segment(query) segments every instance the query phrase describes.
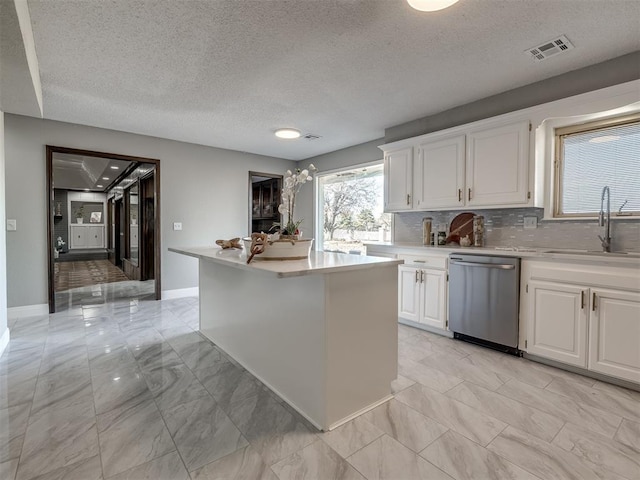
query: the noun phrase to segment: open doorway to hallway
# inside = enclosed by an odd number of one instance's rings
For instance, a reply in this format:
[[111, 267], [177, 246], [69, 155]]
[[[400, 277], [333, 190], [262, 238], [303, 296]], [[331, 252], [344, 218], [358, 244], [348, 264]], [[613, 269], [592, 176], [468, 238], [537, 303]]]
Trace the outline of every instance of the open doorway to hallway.
[[159, 177], [160, 173], [159, 160], [60, 147], [47, 146], [47, 177], [50, 196], [48, 217], [49, 271], [49, 312], [81, 305], [106, 303], [118, 299], [160, 299]]

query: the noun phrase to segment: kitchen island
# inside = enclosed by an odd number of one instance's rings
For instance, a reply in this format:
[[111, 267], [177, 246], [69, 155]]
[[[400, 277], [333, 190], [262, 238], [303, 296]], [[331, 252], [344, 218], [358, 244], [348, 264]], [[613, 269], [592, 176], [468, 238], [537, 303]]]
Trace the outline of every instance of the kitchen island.
[[224, 250], [213, 247], [168, 250], [199, 259], [200, 332], [213, 342], [277, 394], [319, 429], [330, 430], [391, 398], [391, 382], [397, 377], [397, 266], [402, 260], [358, 256], [334, 253], [312, 252], [307, 260], [270, 261], [257, 259], [247, 266], [245, 253], [235, 250]]

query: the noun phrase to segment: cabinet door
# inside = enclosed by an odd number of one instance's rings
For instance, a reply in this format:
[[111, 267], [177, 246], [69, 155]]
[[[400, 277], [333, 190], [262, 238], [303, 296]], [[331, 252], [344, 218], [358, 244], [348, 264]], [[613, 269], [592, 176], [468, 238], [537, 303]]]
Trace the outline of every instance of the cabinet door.
[[467, 139], [466, 185], [467, 189], [466, 194], [467, 206], [474, 206], [524, 204], [528, 203], [528, 192], [529, 122], [520, 122], [495, 128], [485, 129], [469, 133]]
[[437, 328], [446, 329], [446, 271], [423, 269], [420, 276], [420, 315], [419, 322]]
[[414, 187], [414, 207], [421, 209], [449, 207], [458, 207], [464, 205], [465, 137], [461, 135], [456, 137], [420, 144], [417, 150], [415, 166]]
[[539, 281], [531, 281], [528, 285], [529, 291], [528, 346], [528, 353], [555, 360], [580, 367], [586, 368], [587, 348], [587, 306], [589, 290], [578, 286]]
[[406, 148], [386, 153], [384, 160], [384, 210], [387, 212], [399, 211], [412, 209], [412, 190], [413, 170], [412, 147]]
[[70, 239], [71, 237], [70, 246], [71, 249], [82, 248], [87, 248], [87, 242], [86, 227], [82, 226], [76, 226], [72, 225], [71, 228]]
[[404, 319], [418, 322], [420, 318], [419, 309], [420, 307], [419, 296], [420, 298], [419, 281], [420, 270], [416, 268], [400, 265], [398, 268], [398, 316]]
[[595, 371], [635, 382], [640, 382], [640, 294], [636, 293], [601, 289], [591, 289], [591, 308], [589, 324], [589, 369]]
[[86, 227], [87, 233], [87, 237], [86, 246], [90, 248], [100, 248], [104, 247], [104, 232], [102, 226], [92, 226]]

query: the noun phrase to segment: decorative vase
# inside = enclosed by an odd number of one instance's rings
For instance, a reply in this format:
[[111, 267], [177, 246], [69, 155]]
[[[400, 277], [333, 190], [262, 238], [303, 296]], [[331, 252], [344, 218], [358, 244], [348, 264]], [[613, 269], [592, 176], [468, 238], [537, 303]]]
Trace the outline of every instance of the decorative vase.
[[[254, 259], [275, 260], [295, 260], [306, 259], [309, 257], [313, 243], [313, 239], [299, 239], [294, 236], [281, 236], [277, 241], [268, 241], [263, 252], [255, 256]], [[245, 237], [243, 240], [245, 252], [250, 252], [252, 242], [250, 237]]]
[[76, 218], [77, 225], [78, 224], [83, 224], [83, 218], [79, 217], [80, 218]]

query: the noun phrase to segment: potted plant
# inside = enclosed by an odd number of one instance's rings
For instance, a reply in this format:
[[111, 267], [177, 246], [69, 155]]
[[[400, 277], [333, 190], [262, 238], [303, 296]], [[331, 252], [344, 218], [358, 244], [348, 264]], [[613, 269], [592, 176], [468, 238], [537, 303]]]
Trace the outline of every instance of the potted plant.
[[84, 205], [83, 205], [78, 208], [75, 211], [76, 222], [79, 224], [81, 224], [83, 223], [84, 213]]

